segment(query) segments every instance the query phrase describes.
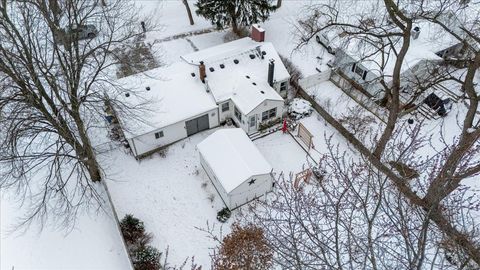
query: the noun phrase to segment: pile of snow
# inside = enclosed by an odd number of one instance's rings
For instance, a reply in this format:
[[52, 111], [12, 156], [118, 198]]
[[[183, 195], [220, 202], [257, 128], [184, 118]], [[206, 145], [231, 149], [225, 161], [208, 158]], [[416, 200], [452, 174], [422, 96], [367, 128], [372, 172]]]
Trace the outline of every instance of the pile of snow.
[[290, 104], [288, 110], [289, 115], [295, 119], [298, 120], [307, 116], [311, 115], [313, 111], [312, 104], [309, 102], [303, 99], [299, 98], [294, 98], [292, 102]]

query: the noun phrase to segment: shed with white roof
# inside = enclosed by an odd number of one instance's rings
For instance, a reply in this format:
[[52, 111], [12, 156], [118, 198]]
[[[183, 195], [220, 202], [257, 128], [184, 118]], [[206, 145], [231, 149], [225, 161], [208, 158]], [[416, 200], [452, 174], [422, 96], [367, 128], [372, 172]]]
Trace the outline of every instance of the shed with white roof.
[[226, 206], [230, 209], [234, 209], [255, 199], [273, 190], [274, 182], [271, 174], [272, 168], [242, 129], [238, 128], [222, 129], [215, 132], [197, 145], [199, 151], [201, 164]]

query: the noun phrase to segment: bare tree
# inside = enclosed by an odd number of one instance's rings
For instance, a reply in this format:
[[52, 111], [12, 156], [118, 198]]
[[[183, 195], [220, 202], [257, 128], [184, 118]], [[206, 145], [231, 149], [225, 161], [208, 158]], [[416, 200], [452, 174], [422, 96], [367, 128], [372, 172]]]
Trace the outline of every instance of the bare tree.
[[[412, 204], [423, 210], [439, 230], [464, 251], [468, 258], [480, 264], [480, 247], [472, 236], [473, 228], [467, 228], [458, 223], [458, 219], [452, 218], [451, 213], [455, 212], [450, 206], [449, 202], [460, 189], [462, 180], [476, 176], [480, 173], [478, 158], [479, 137], [478, 100], [475, 75], [480, 63], [479, 51], [480, 39], [478, 13], [458, 1], [393, 1], [386, 0], [367, 3], [354, 17], [351, 10], [344, 7], [349, 3], [342, 1], [331, 1], [327, 4], [312, 8], [311, 16], [302, 22], [302, 41], [306, 42], [318, 34], [335, 28], [341, 36], [347, 37], [347, 46], [353, 40], [361, 40], [360, 45], [368, 48], [367, 53], [380, 55], [377, 65], [382, 69], [391, 52], [395, 57], [393, 71], [387, 83], [387, 77], [382, 72], [378, 81], [383, 87], [384, 94], [383, 103], [388, 109], [387, 123], [381, 133], [376, 135], [373, 145], [373, 150], [365, 143], [361, 142], [325, 111], [321, 111], [322, 115], [354, 145], [358, 151], [364, 155], [373, 166], [389, 178], [400, 193]], [[459, 120], [460, 132], [456, 135], [457, 140], [443, 140], [444, 148], [439, 150], [436, 159], [432, 160], [419, 153], [424, 158], [423, 162], [431, 165], [426, 170], [429, 174], [424, 174], [416, 183], [410, 184], [406, 178], [393, 169], [389, 162], [392, 158], [391, 150], [401, 145], [406, 146], [405, 142], [395, 140], [396, 135], [403, 127], [398, 125], [400, 117], [404, 115], [405, 106], [399, 102], [402, 87], [416, 79], [417, 84], [412, 86], [415, 93], [407, 104], [420, 97], [419, 93], [439, 82], [451, 80], [459, 84], [465, 93], [466, 114]], [[444, 33], [448, 33], [464, 45], [464, 52], [459, 59], [446, 59], [442, 65], [440, 74], [437, 68], [427, 69], [427, 76], [408, 79], [403, 76], [401, 70], [406, 64], [403, 58], [409, 49], [412, 27], [420, 20], [427, 21], [441, 28]], [[407, 164], [413, 161], [407, 160]]]
[[[310, 181], [311, 184], [302, 183], [299, 188], [294, 186], [292, 177], [280, 175], [276, 187], [275, 193], [264, 201], [259, 201], [252, 208], [252, 222], [263, 229], [271, 247], [275, 252], [274, 263], [282, 269], [457, 269], [462, 265], [467, 269], [475, 269], [469, 257], [463, 257], [463, 251], [452, 248], [445, 244], [447, 238], [430, 219], [427, 213], [409, 202], [396, 188], [386, 176], [363, 157], [358, 158], [338, 150], [337, 146], [330, 143], [331, 138], [327, 138], [329, 152], [321, 158], [322, 169], [326, 172], [320, 181]], [[473, 216], [464, 205], [457, 204], [455, 209], [462, 212], [462, 216], [467, 220]], [[418, 150], [423, 143], [427, 143], [426, 139], [417, 138], [418, 145], [412, 148]], [[400, 160], [409, 159], [415, 151], [403, 154]]]
[[[107, 89], [113, 98], [121, 89], [110, 82], [115, 78], [110, 75], [115, 63], [111, 53], [115, 48], [138, 36], [139, 30], [138, 16], [130, 1], [119, 0], [109, 1], [107, 6], [96, 0], [70, 1], [38, 0], [13, 1], [1, 0], [0, 5], [0, 141], [0, 188], [11, 188], [30, 193], [33, 202], [24, 224], [36, 218], [45, 218], [49, 210], [54, 211], [54, 216], [68, 221], [83, 206], [93, 202], [100, 203], [102, 199], [94, 185], [103, 178], [91, 140], [103, 118]], [[129, 110], [112, 98], [109, 103], [117, 106], [123, 110]]]

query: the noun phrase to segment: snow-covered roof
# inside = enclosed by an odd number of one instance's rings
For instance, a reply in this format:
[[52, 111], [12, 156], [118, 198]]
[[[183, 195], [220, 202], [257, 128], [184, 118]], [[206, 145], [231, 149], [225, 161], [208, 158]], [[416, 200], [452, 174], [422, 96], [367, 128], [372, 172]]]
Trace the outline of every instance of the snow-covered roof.
[[[403, 72], [413, 67], [423, 60], [441, 61], [442, 58], [435, 54], [460, 42], [436, 24], [425, 21], [418, 21], [413, 25], [420, 28], [419, 38], [410, 40], [410, 45], [404, 60], [401, 70]], [[396, 60], [395, 52], [391, 51], [388, 55], [383, 56], [381, 52], [377, 52], [378, 50], [367, 44], [363, 44], [357, 39], [347, 39], [339, 37], [332, 40], [333, 46], [341, 49], [350, 56], [361, 63], [372, 72], [378, 75], [382, 74], [388, 77], [392, 75]], [[397, 53], [402, 45], [401, 37], [394, 46]], [[380, 69], [384, 60], [386, 62], [382, 72]], [[328, 36], [333, 36], [330, 32]]]
[[[131, 90], [128, 98], [123, 94], [120, 98], [131, 106], [137, 106], [147, 103], [149, 112], [142, 115], [142, 122], [135, 118], [124, 117], [121, 120], [125, 130], [125, 134], [128, 139], [199, 115], [218, 107], [216, 103], [210, 94], [206, 92], [205, 85], [198, 78], [198, 76], [192, 77], [190, 73], [195, 73], [199, 68], [182, 62], [178, 62], [167, 67], [162, 67], [150, 70], [146, 72], [130, 76], [120, 79], [117, 83], [126, 89]], [[151, 87], [148, 92], [145, 87]]]
[[244, 182], [250, 177], [256, 175], [266, 174], [271, 172], [272, 168], [243, 130], [239, 128], [234, 128], [230, 129], [222, 129], [215, 132], [196, 146], [227, 193], [229, 193]]
[[[232, 99], [243, 114], [247, 114], [265, 100], [269, 99], [283, 101], [282, 97], [267, 83], [269, 61], [273, 60], [275, 65], [274, 74], [274, 82], [287, 80], [290, 76], [273, 45], [269, 42], [256, 42], [247, 37], [182, 56], [181, 58], [188, 63], [196, 65], [203, 61], [206, 67], [207, 78], [208, 84], [217, 103]], [[213, 67], [213, 71], [209, 70]]]

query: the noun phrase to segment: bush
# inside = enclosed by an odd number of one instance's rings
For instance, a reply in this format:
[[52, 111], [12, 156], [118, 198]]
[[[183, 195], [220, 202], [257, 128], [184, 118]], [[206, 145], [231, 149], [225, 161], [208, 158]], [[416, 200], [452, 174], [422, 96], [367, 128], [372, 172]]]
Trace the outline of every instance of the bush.
[[223, 223], [226, 222], [231, 215], [231, 211], [226, 207], [217, 213], [217, 220]]
[[261, 133], [262, 132], [271, 127], [282, 122], [282, 118], [275, 118], [275, 119], [267, 121], [268, 122], [261, 122], [258, 129]]
[[132, 262], [135, 270], [157, 270], [161, 269], [160, 259], [161, 253], [154, 247], [147, 245], [148, 246], [143, 246], [139, 248], [131, 253]]
[[266, 270], [272, 267], [273, 252], [270, 248], [266, 238], [262, 229], [253, 225], [241, 226], [235, 223], [232, 227], [232, 232], [224, 238], [218, 252], [214, 257], [214, 270], [221, 270], [252, 269], [261, 270]]
[[142, 237], [146, 234], [145, 233], [144, 223], [137, 218], [136, 218], [132, 215], [128, 214], [121, 220], [120, 225], [122, 234], [127, 244], [133, 244], [137, 243], [139, 239], [144, 238]]

